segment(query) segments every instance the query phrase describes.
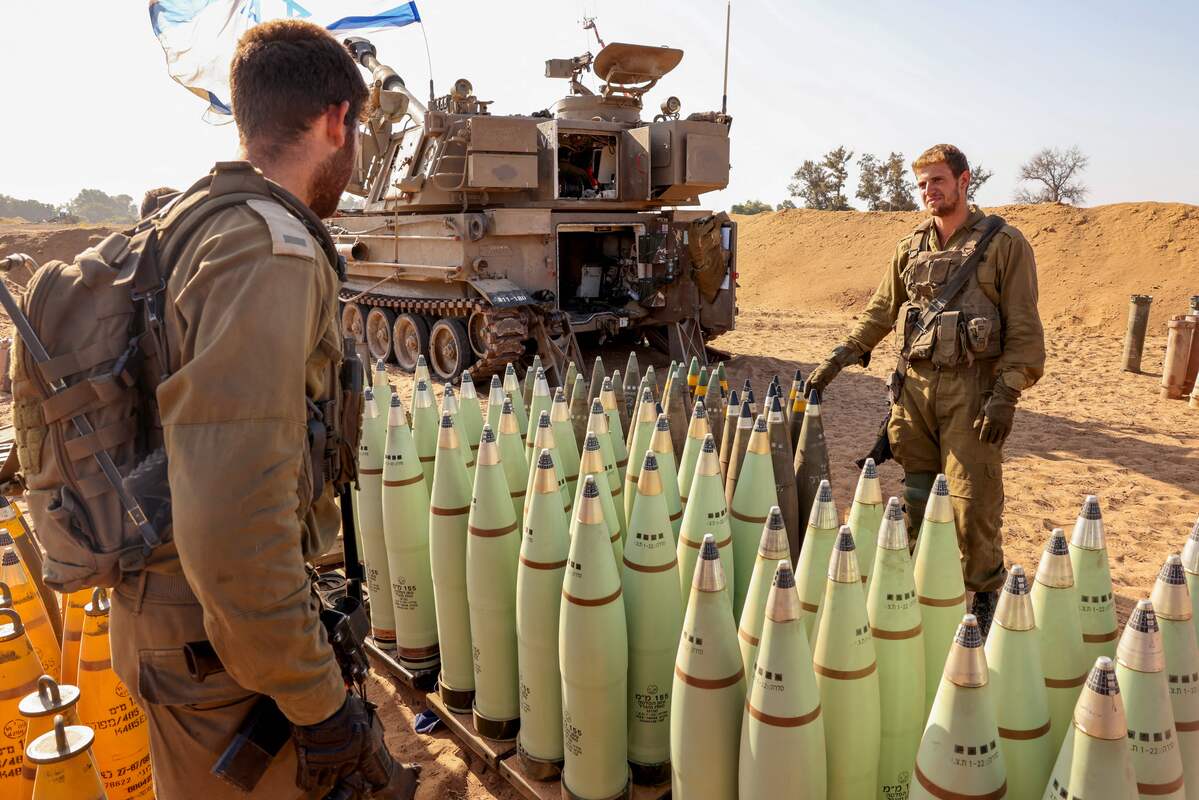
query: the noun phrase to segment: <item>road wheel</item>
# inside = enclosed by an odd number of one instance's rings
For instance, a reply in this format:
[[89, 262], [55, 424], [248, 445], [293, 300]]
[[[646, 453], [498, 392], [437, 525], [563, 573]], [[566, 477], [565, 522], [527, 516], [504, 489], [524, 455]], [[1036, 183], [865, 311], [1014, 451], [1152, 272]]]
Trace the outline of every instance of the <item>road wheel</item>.
[[451, 381], [463, 372], [474, 359], [466, 327], [460, 319], [442, 319], [434, 324], [429, 334], [429, 364], [431, 375], [443, 381]]
[[410, 313], [402, 313], [396, 317], [393, 327], [392, 343], [396, 362], [400, 369], [409, 373], [414, 372], [418, 356], [428, 356], [429, 338], [429, 326], [426, 318]]
[[481, 358], [487, 356], [487, 315], [479, 311], [475, 311], [469, 318], [467, 326], [470, 348], [476, 357]]
[[351, 338], [357, 344], [362, 344], [366, 341], [365, 336], [365, 316], [361, 306], [355, 303], [344, 303], [342, 307], [341, 322], [343, 336]]
[[390, 359], [392, 351], [392, 333], [396, 315], [391, 308], [372, 307], [368, 312], [365, 321], [365, 335], [367, 347], [373, 359], [386, 361]]

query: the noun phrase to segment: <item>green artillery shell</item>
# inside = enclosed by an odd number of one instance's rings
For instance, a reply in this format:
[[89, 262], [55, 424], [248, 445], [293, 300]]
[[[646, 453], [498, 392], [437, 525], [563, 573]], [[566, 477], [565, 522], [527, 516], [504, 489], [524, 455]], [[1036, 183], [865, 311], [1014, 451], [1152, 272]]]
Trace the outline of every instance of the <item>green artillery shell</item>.
[[497, 434], [498, 447], [515, 515], [518, 521], [523, 519], [524, 502], [529, 470], [521, 433], [522, 429], [517, 421], [511, 399], [506, 397], [501, 411], [499, 428]]
[[498, 443], [489, 426], [485, 426], [481, 439], [468, 524], [466, 559], [467, 592], [473, 643], [475, 684], [474, 719], [475, 729], [480, 735], [499, 740], [515, 739], [519, 725], [519, 706], [516, 632], [515, 628], [516, 576], [520, 545], [520, 536]]
[[647, 366], [643, 377], [648, 383], [655, 395], [655, 397], [659, 397], [659, 387], [655, 370], [652, 364]]
[[1086, 496], [1072, 534], [1069, 547], [1076, 588], [1079, 598], [1083, 640], [1089, 661], [1103, 654], [1114, 658], [1119, 632], [1116, 617], [1114, 595], [1106, 546], [1104, 526], [1097, 496]]
[[663, 491], [673, 536], [672, 546], [676, 546], [682, 522], [682, 509], [681, 500], [678, 490], [678, 476], [674, 449], [671, 437], [670, 424], [664, 414], [659, 414], [655, 426], [655, 432], [650, 444], [650, 450], [656, 454], [660, 474], [663, 481]]
[[[1075, 707], [1088, 675], [1087, 658], [1082, 639], [1080, 615], [1067, 543], [1062, 528], [1053, 529], [1042, 555], [1031, 592], [1035, 620], [1038, 624], [1037, 630], [1051, 723], [1050, 750], [1058, 753], [1062, 748], [1062, 743], [1071, 728]], [[1064, 781], [1068, 776], [1068, 766], [1060, 777]]]
[[533, 443], [541, 412], [550, 412], [552, 405], [552, 396], [543, 371], [536, 376], [531, 386], [531, 391], [528, 418], [528, 427], [525, 431], [526, 462], [533, 466], [538, 452]]
[[935, 480], [933, 490], [925, 512], [916, 547], [914, 572], [924, 631], [926, 685], [926, 716], [930, 710], [940, 683], [944, 666], [960, 620], [966, 611], [965, 603], [966, 595], [961, 567], [957, 536], [946, 477], [940, 473]]
[[872, 458], [867, 458], [861, 472], [849, 514], [848, 523], [853, 532], [858, 546], [859, 562], [862, 566], [863, 579], [868, 591], [874, 560], [875, 541], [883, 518], [884, 509], [883, 500], [876, 465]]
[[878, 662], [881, 732], [877, 797], [881, 800], [904, 800], [908, 794], [910, 779], [923, 729], [925, 710], [924, 646], [920, 612], [903, 511], [898, 499], [893, 497], [888, 502], [876, 539], [875, 560], [867, 591], [867, 611]]
[[[562, 499], [564, 511], [567, 520], [573, 507], [573, 495], [569, 493], [566, 477], [562, 469], [558, 466], [559, 452], [556, 446], [556, 437], [553, 430], [549, 411], [543, 411], [531, 440], [536, 446], [536, 453], [547, 449], [553, 463], [554, 476], [559, 488], [559, 493]], [[538, 472], [536, 468], [530, 468], [524, 496], [525, 504], [521, 519], [522, 525], [528, 512], [528, 502], [531, 498], [534, 491], [534, 484], [538, 477]]]
[[[601, 446], [598, 439], [594, 433], [588, 432], [580, 462], [580, 477], [573, 504], [576, 513], [582, 498], [583, 478], [588, 475], [595, 475], [600, 497], [601, 509], [608, 528], [615, 564], [619, 569], [623, 556], [623, 541], [620, 522], [615, 509], [616, 500], [609, 489], [607, 473], [604, 468]], [[570, 536], [574, 536], [573, 527], [578, 520], [577, 513], [572, 518], [572, 528]]]
[[411, 433], [406, 422], [400, 398], [397, 393], [391, 399], [382, 478], [382, 513], [395, 625], [397, 656], [402, 665], [412, 669], [429, 669], [437, 665], [439, 658], [437, 624], [430, 565], [429, 516], [420, 512], [429, 507], [429, 497]]
[[505, 398], [511, 400], [516, 418], [517, 426], [523, 445], [528, 426], [528, 409], [523, 398], [523, 391], [513, 365], [510, 361], [506, 367], [503, 384], [503, 393]]
[[1196, 630], [1197, 637], [1199, 634], [1199, 518], [1197, 518], [1183, 549], [1181, 559], [1186, 578], [1192, 609], [1192, 623]]
[[675, 379], [675, 374], [677, 363], [672, 359], [666, 371], [661, 396], [662, 401], [664, 408], [670, 391]]
[[723, 476], [727, 474], [737, 427], [737, 423], [741, 408], [741, 403], [737, 391], [733, 390], [725, 407], [719, 451], [719, 462], [721, 470], [723, 488]]
[[559, 656], [562, 678], [562, 724], [565, 743], [565, 763], [562, 776], [564, 796], [597, 800], [615, 797], [628, 786], [627, 743], [627, 690], [628, 656], [624, 603], [617, 565], [611, 560], [606, 527], [600, 503], [601, 490], [593, 475], [583, 478], [560, 601]]
[[1044, 788], [1042, 795], [1042, 800], [1069, 800], [1069, 783], [1076, 733], [1073, 717], [1071, 717], [1062, 743], [1056, 756], [1049, 780]]
[[626, 399], [626, 388], [620, 370], [615, 370], [612, 376], [613, 387], [621, 431], [627, 431], [631, 420], [631, 414]]
[[[490, 426], [493, 431], [497, 431], [499, 424], [499, 417], [503, 405], [504, 397], [503, 389], [499, 375], [492, 375], [487, 406], [486, 424]], [[475, 449], [477, 453], [477, 442]]]
[[376, 362], [374, 371], [372, 377], [371, 387], [377, 402], [381, 408], [389, 408], [390, 397], [394, 390], [390, 383], [386, 370], [385, 362], [381, 359]]
[[872, 800], [878, 793], [878, 760], [881, 745], [880, 692], [876, 655], [867, 615], [865, 597], [857, 564], [853, 536], [848, 526], [841, 526], [828, 566], [828, 578], [819, 629], [817, 633], [813, 660], [825, 724], [828, 800]]
[[427, 491], [431, 491], [434, 462], [436, 454], [438, 431], [438, 415], [434, 396], [429, 384], [419, 380], [415, 385], [413, 400], [412, 420], [413, 433], [417, 452], [422, 468]]
[[599, 399], [592, 402], [587, 432], [595, 435], [600, 444], [604, 470], [615, 504], [622, 540], [627, 531], [623, 500], [623, 473], [617, 466], [614, 446], [608, 427], [608, 418]]
[[700, 371], [700, 367], [697, 356], [693, 356], [688, 366], [686, 377], [686, 381], [689, 391], [694, 395], [698, 382]]
[[518, 648], [520, 711], [519, 751], [529, 770], [538, 776], [551, 777], [563, 758], [561, 686], [558, 651], [559, 605], [569, 546], [567, 516], [555, 495], [560, 495], [553, 457], [548, 449], [542, 449], [538, 458], [522, 536], [516, 587], [516, 629]]
[[623, 500], [626, 519], [630, 517], [637, 483], [644, 458], [644, 454], [648, 451], [655, 427], [657, 418], [654, 399], [648, 389], [643, 390], [630, 436], [627, 450], [628, 462], [625, 470]]
[[1000, 747], [1007, 769], [1009, 794], [1013, 797], [1035, 798], [1042, 793], [1049, 779], [1057, 751], [1053, 746], [1047, 693], [1028, 577], [1020, 565], [1012, 565], [1001, 595], [985, 648], [996, 712]]
[[815, 643], [816, 635], [816, 616], [824, 599], [829, 561], [834, 549], [838, 532], [838, 517], [829, 481], [822, 480], [810, 512], [807, 529], [796, 568], [797, 585], [804, 614], [803, 621], [808, 638]]
[[1165, 667], [1178, 744], [1183, 765], [1187, 800], [1199, 800], [1199, 648], [1192, 623], [1193, 615], [1186, 585], [1185, 572], [1178, 554], [1171, 554], [1159, 574], [1151, 595], [1160, 628], [1165, 658]]
[[792, 397], [790, 420], [793, 450], [798, 447], [798, 441], [807, 407], [807, 398], [804, 393], [804, 381], [799, 377], [800, 373], [797, 369], [796, 380], [798, 384], [798, 393]]
[[[654, 416], [656, 420], [656, 403], [654, 399], [653, 390], [650, 386], [647, 378], [642, 378], [640, 385], [636, 389], [636, 402], [631, 424], [625, 429], [625, 440], [626, 450], [629, 454], [631, 464], [638, 426], [637, 422], [641, 404], [648, 388], [650, 395], [650, 404], [654, 411]], [[640, 459], [635, 468], [640, 469]]]
[[602, 360], [598, 355], [594, 361], [588, 388], [587, 399], [589, 408], [593, 401], [597, 399], [602, 389], [602, 384], [606, 374]]
[[[1104, 656], [1097, 658], [1076, 707], [1072, 732], [1063, 745], [1070, 744], [1072, 749], [1069, 761], [1069, 777], [1064, 785], [1059, 786], [1055, 797], [1060, 798], [1063, 792], [1072, 797], [1102, 800], [1134, 800], [1138, 794], [1129, 746], [1126, 739], [1127, 723], [1121, 692], [1112, 660]], [[1059, 767], [1055, 764], [1055, 774], [1046, 790], [1054, 785]]]
[[[454, 417], [456, 426], [461, 427], [459, 416], [461, 412], [461, 406], [451, 386], [447, 384], [444, 388], [442, 408], [442, 413], [449, 413]], [[473, 482], [475, 459], [475, 450], [470, 450], [463, 446], [463, 455], [467, 459], [466, 466]], [[481, 431], [482, 422], [481, 415], [479, 415], [478, 423]], [[430, 464], [430, 473], [432, 468]]]
[[793, 466], [794, 458], [781, 401], [776, 395], [772, 400], [767, 419], [772, 463], [772, 471], [775, 484], [776, 502], [782, 513], [785, 526], [790, 530], [799, 525], [798, 508], [798, 499], [795, 486]]
[[780, 542], [783, 557], [777, 561], [765, 609], [761, 646], [757, 653], [756, 664], [750, 672], [748, 696], [742, 725], [739, 776], [739, 797], [745, 800], [765, 800], [785, 794], [799, 800], [824, 800], [827, 790], [825, 734], [819, 691], [812, 665], [812, 654], [801, 621], [801, 611], [785, 537]]
[[543, 370], [539, 355], [535, 355], [530, 366], [526, 371], [522, 381], [522, 396], [524, 404], [529, 411], [529, 418], [535, 419], [531, 405], [535, 380], [539, 370]]
[[714, 371], [709, 379], [708, 388], [704, 396], [704, 402], [707, 413], [710, 430], [717, 442], [721, 442], [721, 434], [723, 427], [723, 419], [726, 412], [725, 405], [725, 396], [719, 385], [719, 376]]
[[[789, 389], [784, 402], [784, 412], [789, 432], [793, 429], [793, 416], [795, 399], [798, 395], [802, 395], [803, 387], [803, 382], [801, 370], [796, 369]], [[794, 430], [797, 436], [798, 431]]]
[[[631, 387], [638, 387], [641, 381], [641, 374], [635, 350], [630, 350], [626, 363], [624, 373], [624, 378], [626, 391]], [[636, 397], [641, 397], [639, 392]]]
[[[795, 448], [794, 474], [799, 501], [799, 520], [810, 519], [811, 510], [815, 502], [821, 481], [830, 478], [827, 445], [824, 434], [819, 392], [813, 391], [807, 401], [807, 406]], [[792, 535], [797, 537], [792, 543], [792, 558], [796, 559], [803, 548], [798, 529]]]
[[724, 487], [726, 504], [731, 504], [750, 437], [754, 428], [754, 420], [748, 400], [743, 400], [737, 420], [727, 468], [725, 472], [725, 482]]
[[628, 687], [628, 758], [636, 784], [657, 785], [669, 780], [670, 733], [669, 716], [672, 676], [684, 610], [679, 584], [675, 543], [668, 516], [664, 490], [665, 478], [660, 472], [656, 455], [651, 451], [644, 456], [624, 550], [622, 580], [628, 639], [629, 672]]
[[383, 459], [387, 432], [388, 414], [380, 409], [369, 386], [366, 393], [362, 435], [359, 450], [359, 488], [354, 492], [358, 526], [357, 534], [362, 548], [360, 552], [365, 568], [368, 591], [374, 600], [370, 605], [371, 634], [380, 646], [389, 649], [395, 646], [395, 623], [390, 594], [390, 577], [388, 568], [382, 504]]
[[[749, 581], [742, 611], [739, 617], [738, 635], [744, 671], [747, 676], [754, 676], [754, 665], [760, 642], [768, 600], [778, 564], [786, 562], [788, 574], [792, 574], [785, 526], [780, 510], [776, 506], [771, 508], [761, 532], [760, 540]], [[795, 597], [798, 605], [798, 594], [792, 590]]]
[[565, 376], [561, 384], [558, 388], [562, 388], [569, 399], [569, 395], [574, 385], [575, 380], [579, 375], [578, 367], [574, 361], [570, 360], [567, 367]]
[[464, 371], [461, 376], [459, 394], [460, 409], [456, 422], [461, 429], [465, 444], [469, 445], [471, 452], [468, 461], [473, 464], [475, 459], [474, 455], [477, 451], [483, 423], [483, 419], [480, 402], [476, 392], [476, 387], [469, 371]]
[[606, 378], [603, 383], [601, 393], [598, 399], [608, 419], [608, 429], [613, 448], [616, 466], [622, 478], [627, 467], [628, 455], [623, 428], [620, 419], [614, 390], [610, 378]]
[[[422, 380], [431, 386], [431, 379], [426, 360], [423, 355], [418, 355], [417, 357], [413, 375], [414, 379], [414, 384]], [[384, 363], [380, 360], [380, 364]]]
[[739, 749], [746, 689], [729, 595], [716, 541], [710, 533], [704, 535], [693, 577], [675, 664], [670, 707], [672, 796], [684, 800], [729, 800], [737, 796]]
[[430, 567], [432, 579], [441, 662], [439, 692], [447, 707], [459, 713], [468, 713], [471, 709], [475, 684], [474, 678], [470, 619], [468, 610], [466, 564], [468, 515], [471, 507], [472, 484], [466, 468], [462, 445], [452, 415], [442, 415], [429, 512]]
[[670, 423], [672, 443], [676, 460], [682, 452], [685, 442], [688, 419], [688, 411], [693, 401], [690, 393], [687, 389], [686, 381], [681, 365], [675, 371], [676, 378], [672, 383], [672, 388], [669, 394], [663, 396], [663, 407]]
[[729, 386], [725, 368], [724, 361], [717, 362], [716, 370], [719, 377], [720, 385], [727, 395]]
[[555, 392], [554, 402], [551, 409], [551, 420], [557, 453], [556, 463], [566, 478], [567, 494], [572, 500], [576, 492], [578, 477], [580, 454], [571, 419], [569, 406], [566, 400], [564, 392], [560, 386]]
[[1141, 800], [1158, 797], [1180, 800], [1185, 797], [1183, 768], [1165, 669], [1165, 658], [1161, 635], [1152, 601], [1142, 598], [1131, 614], [1118, 644], [1116, 672], [1124, 699], [1128, 734], [1128, 745]]
[[733, 606], [735, 618], [740, 619], [760, 543], [762, 527], [766, 522], [771, 508], [776, 506], [776, 497], [768, 431], [765, 416], [758, 415], [750, 436], [729, 512], [734, 554]]
[[710, 375], [707, 367], [702, 367], [697, 377], [696, 383], [693, 389], [693, 400], [701, 400], [706, 396]]
[[701, 400], [696, 400], [687, 433], [687, 440], [678, 467], [678, 485], [680, 493], [681, 506], [685, 507], [689, 490], [694, 476], [695, 468], [704, 439], [710, 432], [708, 417], [705, 402]]
[[710, 435], [705, 440], [698, 459], [687, 506], [683, 515], [677, 550], [680, 574], [680, 592], [685, 593], [690, 591], [691, 580], [705, 534], [713, 535], [721, 559], [723, 576], [734, 576], [734, 559], [730, 522], [723, 496], [721, 475], [717, 459], [715, 442]]
[[[913, 800], [943, 800], [947, 798], [1003, 798], [1007, 793], [1007, 775], [1004, 752], [998, 745], [999, 733], [988, 677], [988, 661], [984, 653], [981, 631], [974, 616], [967, 613], [956, 633], [918, 751], [909, 797]], [[1013, 793], [1012, 797], [1030, 797]]]

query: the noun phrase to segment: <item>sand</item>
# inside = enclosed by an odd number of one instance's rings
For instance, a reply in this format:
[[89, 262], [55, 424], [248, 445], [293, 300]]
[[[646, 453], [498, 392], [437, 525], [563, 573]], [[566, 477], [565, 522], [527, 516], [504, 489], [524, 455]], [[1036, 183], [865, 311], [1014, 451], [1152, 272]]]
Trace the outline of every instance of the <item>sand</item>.
[[[1142, 202], [1085, 209], [1055, 206], [1015, 206], [992, 209], [1025, 232], [1037, 254], [1048, 351], [1045, 377], [1021, 399], [1004, 467], [1007, 503], [1003, 536], [1007, 561], [1034, 570], [1043, 544], [1052, 527], [1070, 528], [1085, 494], [1099, 494], [1106, 524], [1114, 582], [1122, 611], [1146, 594], [1166, 554], [1179, 550], [1199, 510], [1199, 411], [1158, 397], [1166, 317], [1185, 311], [1189, 295], [1199, 292], [1199, 207]], [[919, 214], [791, 211], [741, 218], [738, 328], [713, 343], [733, 354], [727, 365], [736, 386], [749, 377], [760, 392], [775, 373], [787, 384], [796, 367], [808, 372], [850, 328], [890, 259], [896, 242], [921, 218]], [[443, 730], [429, 736], [411, 734], [412, 716], [425, 708], [419, 695], [377, 676], [370, 694], [381, 705], [392, 751], [425, 767], [419, 798], [517, 798], [517, 794]], [[842, 516], [847, 512], [858, 473], [852, 462], [868, 451], [885, 411], [883, 380], [895, 357], [891, 339], [881, 344], [869, 369], [849, 368], [829, 387], [824, 408], [836, 502]], [[103, 229], [0, 225], [0, 254], [22, 249], [39, 259], [67, 256], [106, 233]], [[1121, 345], [1130, 293], [1149, 293], [1155, 297], [1142, 375], [1120, 372]], [[892, 461], [880, 469], [885, 494], [900, 494], [902, 473]], [[605, 352], [607, 370], [624, 367], [625, 353]], [[660, 353], [638, 352], [642, 366], [668, 363]], [[411, 397], [411, 378], [393, 375], [406, 403]], [[11, 335], [5, 319], [0, 332]]]

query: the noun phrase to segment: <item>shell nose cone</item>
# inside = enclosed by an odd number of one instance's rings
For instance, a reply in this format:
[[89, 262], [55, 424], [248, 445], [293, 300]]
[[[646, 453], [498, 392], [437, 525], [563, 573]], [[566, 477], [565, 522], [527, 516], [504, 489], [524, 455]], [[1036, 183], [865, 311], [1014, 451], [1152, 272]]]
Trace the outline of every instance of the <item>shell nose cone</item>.
[[1141, 672], [1161, 672], [1165, 666], [1160, 629], [1152, 602], [1147, 599], [1141, 599], [1130, 616], [1117, 647], [1117, 662], [1125, 667]]
[[1151, 594], [1151, 600], [1159, 618], [1174, 620], [1190, 620], [1193, 614], [1186, 584], [1185, 572], [1179, 554], [1170, 554], [1159, 573]]
[[1126, 737], [1126, 718], [1114, 664], [1108, 656], [1100, 656], [1089, 674], [1084, 688], [1075, 707], [1074, 721], [1077, 728], [1091, 737], [1111, 741], [1120, 740]]
[[701, 547], [700, 558], [697, 562], [693, 580], [694, 588], [702, 592], [718, 592], [724, 590], [726, 582], [716, 542], [712, 534], [705, 534]]
[[860, 582], [860, 575], [852, 532], [848, 525], [842, 525], [839, 529], [833, 551], [831, 555], [828, 571], [829, 580], [839, 583], [847, 583], [856, 584]]
[[1074, 527], [1070, 543], [1076, 547], [1093, 550], [1105, 549], [1105, 531], [1098, 499], [1095, 495], [1088, 495], [1085, 499]]
[[985, 686], [988, 682], [988, 670], [983, 645], [983, 636], [976, 617], [971, 614], [966, 614], [959, 625], [945, 666], [944, 677], [962, 688], [975, 688]]
[[1031, 595], [1031, 586], [1025, 571], [1021, 565], [1016, 564], [1011, 567], [998, 601], [994, 620], [1005, 629], [1020, 631], [1032, 630], [1036, 627]]

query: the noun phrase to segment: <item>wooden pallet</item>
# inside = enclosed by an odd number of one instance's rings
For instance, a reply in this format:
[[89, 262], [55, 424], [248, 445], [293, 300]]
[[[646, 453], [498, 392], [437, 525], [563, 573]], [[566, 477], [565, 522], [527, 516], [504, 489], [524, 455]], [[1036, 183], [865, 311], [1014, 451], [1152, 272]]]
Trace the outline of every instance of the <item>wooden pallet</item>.
[[[501, 762], [499, 771], [502, 777], [527, 800], [559, 800], [563, 797], [560, 780], [538, 781], [529, 777], [519, 757], [514, 754]], [[631, 796], [631, 800], [667, 800], [672, 795], [670, 782], [656, 787], [645, 787], [634, 784]]]
[[429, 692], [435, 687], [439, 668], [435, 667], [430, 669], [414, 670], [406, 667], [397, 660], [394, 653], [381, 649], [373, 640], [368, 638], [365, 647], [372, 669], [384, 673], [414, 689]]
[[475, 732], [472, 715], [454, 713], [445, 706], [436, 692], [431, 691], [426, 696], [426, 701], [431, 709], [436, 713], [452, 734], [478, 756], [489, 766], [499, 771], [501, 762], [516, 753], [516, 741], [502, 742], [482, 737]]

